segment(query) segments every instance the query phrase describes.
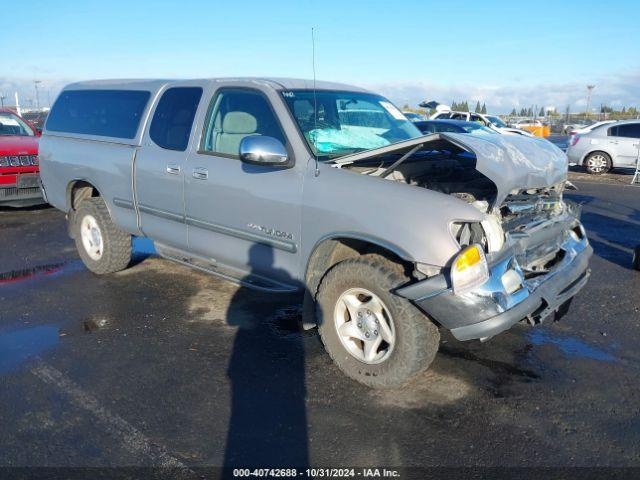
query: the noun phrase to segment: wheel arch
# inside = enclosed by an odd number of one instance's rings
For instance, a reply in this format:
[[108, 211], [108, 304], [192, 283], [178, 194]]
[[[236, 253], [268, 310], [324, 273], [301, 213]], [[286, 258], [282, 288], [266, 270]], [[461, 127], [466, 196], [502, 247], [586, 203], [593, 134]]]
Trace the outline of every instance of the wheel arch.
[[315, 326], [315, 304], [320, 284], [324, 277], [331, 268], [342, 261], [352, 258], [356, 258], [362, 255], [373, 253], [380, 255], [389, 260], [402, 266], [407, 276], [413, 276], [414, 262], [408, 253], [396, 245], [377, 239], [350, 234], [338, 234], [333, 236], [324, 238], [318, 241], [312, 250], [305, 271], [305, 281], [306, 287], [305, 291], [303, 323], [305, 328], [311, 328]]
[[76, 211], [80, 203], [80, 202], [86, 198], [97, 197], [103, 197], [98, 187], [97, 187], [91, 182], [85, 179], [74, 179], [68, 183], [66, 191], [66, 205], [67, 211]]
[[[68, 183], [66, 191], [66, 208], [68, 220], [68, 234], [70, 238], [75, 239], [75, 232], [73, 227], [75, 223], [75, 218], [76, 212], [81, 202], [87, 198], [99, 197], [103, 197], [98, 187], [93, 183], [85, 179], [78, 178], [73, 180]], [[105, 203], [111, 217], [111, 211], [108, 204]]]

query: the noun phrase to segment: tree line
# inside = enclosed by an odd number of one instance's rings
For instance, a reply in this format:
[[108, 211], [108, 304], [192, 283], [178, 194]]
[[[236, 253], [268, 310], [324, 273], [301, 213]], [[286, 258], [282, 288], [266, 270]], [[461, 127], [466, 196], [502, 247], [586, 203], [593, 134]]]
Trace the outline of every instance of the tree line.
[[[452, 101], [451, 104], [451, 110], [456, 111], [471, 112], [469, 105], [467, 101], [460, 102]], [[475, 107], [474, 113], [486, 114], [487, 112], [486, 104], [482, 102], [482, 106], [478, 100]]]

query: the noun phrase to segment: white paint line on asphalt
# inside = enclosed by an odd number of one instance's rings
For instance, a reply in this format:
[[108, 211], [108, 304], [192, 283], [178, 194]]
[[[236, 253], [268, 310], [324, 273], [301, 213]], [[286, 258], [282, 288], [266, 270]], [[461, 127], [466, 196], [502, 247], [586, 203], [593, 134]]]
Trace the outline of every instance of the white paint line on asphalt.
[[55, 386], [71, 400], [76, 406], [88, 411], [93, 415], [94, 419], [101, 423], [108, 433], [116, 438], [132, 453], [145, 456], [151, 460], [154, 466], [165, 469], [174, 470], [178, 478], [191, 478], [197, 475], [178, 459], [167, 453], [165, 449], [152, 443], [146, 436], [121, 417], [102, 407], [97, 399], [84, 391], [76, 384], [55, 368], [42, 363], [30, 370], [34, 375], [46, 383]]

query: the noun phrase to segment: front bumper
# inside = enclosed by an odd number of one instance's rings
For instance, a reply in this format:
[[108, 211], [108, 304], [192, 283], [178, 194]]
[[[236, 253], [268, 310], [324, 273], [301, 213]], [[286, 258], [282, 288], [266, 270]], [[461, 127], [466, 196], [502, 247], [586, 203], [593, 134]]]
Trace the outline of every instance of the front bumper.
[[[522, 252], [518, 253], [522, 246], [521, 242], [516, 242], [507, 248], [497, 257], [490, 261], [490, 279], [476, 290], [462, 295], [454, 295], [447, 279], [448, 275], [441, 274], [400, 289], [396, 293], [411, 300], [428, 315], [450, 330], [455, 337], [460, 340], [483, 339], [488, 338], [508, 329], [514, 324], [526, 319], [536, 322], [542, 321], [557, 310], [583, 288], [590, 274], [588, 264], [593, 251], [586, 237], [579, 238], [566, 230], [566, 236], [560, 245], [560, 260], [546, 273], [528, 279], [524, 278], [516, 257], [521, 258]], [[521, 278], [521, 288], [511, 293], [507, 292], [502, 280], [504, 274], [509, 270], [514, 270]]]

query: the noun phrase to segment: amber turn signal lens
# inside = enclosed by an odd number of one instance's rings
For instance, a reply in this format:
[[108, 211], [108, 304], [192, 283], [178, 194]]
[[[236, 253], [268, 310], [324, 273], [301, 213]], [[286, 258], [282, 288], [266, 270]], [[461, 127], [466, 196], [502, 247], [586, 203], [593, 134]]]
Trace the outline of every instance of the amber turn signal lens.
[[472, 266], [476, 264], [482, 260], [482, 255], [477, 245], [472, 245], [472, 246], [463, 251], [457, 258], [455, 262], [455, 268], [459, 271], [463, 271]]

